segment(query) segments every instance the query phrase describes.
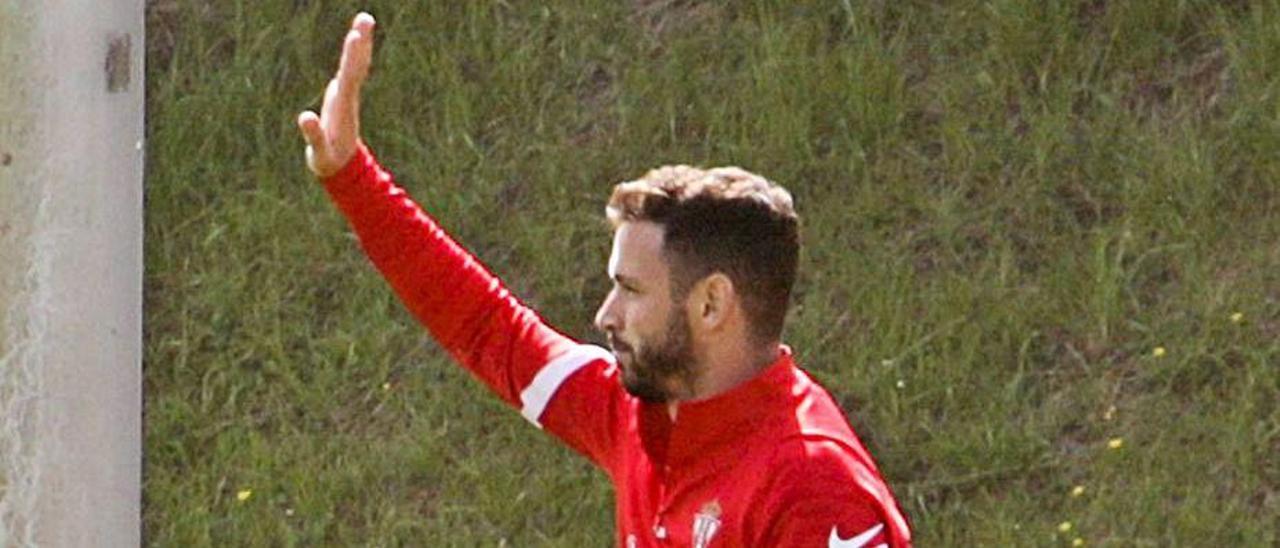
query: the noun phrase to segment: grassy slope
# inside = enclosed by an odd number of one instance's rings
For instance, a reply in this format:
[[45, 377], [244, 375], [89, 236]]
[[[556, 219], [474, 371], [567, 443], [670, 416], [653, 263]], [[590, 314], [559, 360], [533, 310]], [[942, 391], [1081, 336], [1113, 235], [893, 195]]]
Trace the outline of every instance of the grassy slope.
[[317, 101], [349, 15], [369, 4], [381, 22], [375, 72], [366, 92], [366, 137], [409, 190], [543, 314], [571, 334], [593, 338], [588, 319], [604, 293], [608, 234], [599, 217], [610, 186], [662, 163], [739, 164], [784, 183], [797, 195], [808, 243], [788, 338], [807, 367], [841, 399], [915, 523], [920, 545], [1051, 545], [1081, 538], [1094, 545], [1274, 545], [1280, 505], [1280, 204], [1276, 89], [1280, 81], [1280, 15], [1273, 3], [1187, 1], [1083, 2], [739, 2], [732, 5], [591, 0], [550, 4], [443, 2], [209, 2], [149, 1], [145, 535], [155, 545], [403, 544], [432, 545], [608, 545], [612, 534], [611, 491], [604, 477], [527, 425], [449, 363], [395, 302], [303, 167], [292, 117]]

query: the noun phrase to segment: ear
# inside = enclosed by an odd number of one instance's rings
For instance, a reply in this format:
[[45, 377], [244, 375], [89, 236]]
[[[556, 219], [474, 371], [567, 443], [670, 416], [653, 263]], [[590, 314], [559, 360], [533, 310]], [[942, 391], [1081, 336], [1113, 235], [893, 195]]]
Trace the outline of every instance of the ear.
[[729, 320], [733, 307], [736, 302], [736, 293], [731, 279], [723, 273], [715, 272], [700, 280], [691, 291], [688, 302], [690, 306], [688, 310], [691, 324], [696, 324], [707, 330], [715, 330], [721, 327]]

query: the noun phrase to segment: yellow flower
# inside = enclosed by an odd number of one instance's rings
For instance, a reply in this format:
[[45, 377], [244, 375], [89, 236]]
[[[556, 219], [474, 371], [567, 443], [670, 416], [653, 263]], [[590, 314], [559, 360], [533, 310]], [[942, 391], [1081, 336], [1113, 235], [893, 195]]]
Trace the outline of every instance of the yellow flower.
[[1072, 523], [1069, 521], [1064, 521], [1058, 525], [1058, 531], [1064, 533], [1069, 532], [1072, 528]]
[[249, 489], [245, 489], [238, 492], [236, 496], [238, 501], [242, 503], [246, 501], [251, 497], [253, 492]]
[[1075, 547], [1079, 547], [1084, 545], [1084, 542], [1082, 538], [1081, 538], [1076, 537], [1072, 542], [1072, 546]]
[[1123, 445], [1123, 439], [1118, 437], [1117, 438], [1113, 438], [1108, 441], [1108, 447], [1111, 449], [1120, 449]]
[[384, 382], [382, 385], [382, 389], [385, 391], [389, 391], [392, 387], [392, 384], [389, 382]]
[[1071, 490], [1070, 495], [1073, 497], [1078, 497], [1082, 496], [1085, 492], [1085, 487], [1082, 485], [1077, 485]]
[[1233, 323], [1240, 323], [1244, 317], [1243, 313], [1239, 312], [1236, 312], [1230, 315], [1230, 321]]
[[1158, 358], [1163, 357], [1166, 353], [1166, 349], [1161, 346], [1156, 346], [1152, 351], [1152, 356]]

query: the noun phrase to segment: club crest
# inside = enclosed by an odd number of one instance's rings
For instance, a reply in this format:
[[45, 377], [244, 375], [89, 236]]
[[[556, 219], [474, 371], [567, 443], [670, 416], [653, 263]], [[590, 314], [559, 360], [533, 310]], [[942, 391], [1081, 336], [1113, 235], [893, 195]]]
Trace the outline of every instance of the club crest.
[[722, 513], [721, 507], [718, 501], [714, 500], [705, 504], [695, 516], [693, 524], [693, 544], [694, 548], [706, 548], [714, 537], [721, 526], [721, 522], [720, 517]]

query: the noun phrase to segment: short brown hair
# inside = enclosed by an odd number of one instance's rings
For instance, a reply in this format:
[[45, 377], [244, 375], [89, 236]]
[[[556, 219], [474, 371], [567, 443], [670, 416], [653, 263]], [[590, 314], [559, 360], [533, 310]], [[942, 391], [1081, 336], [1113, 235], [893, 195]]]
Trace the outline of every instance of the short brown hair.
[[663, 251], [671, 268], [672, 299], [682, 301], [696, 282], [716, 271], [728, 276], [741, 296], [753, 338], [761, 344], [779, 340], [796, 274], [799, 250], [798, 217], [794, 210], [792, 196], [786, 189], [760, 176], [737, 167], [724, 167], [705, 170], [684, 165], [662, 167], [649, 171], [642, 179], [616, 184], [606, 209], [607, 215], [615, 228], [628, 221], [649, 221], [665, 227]]

